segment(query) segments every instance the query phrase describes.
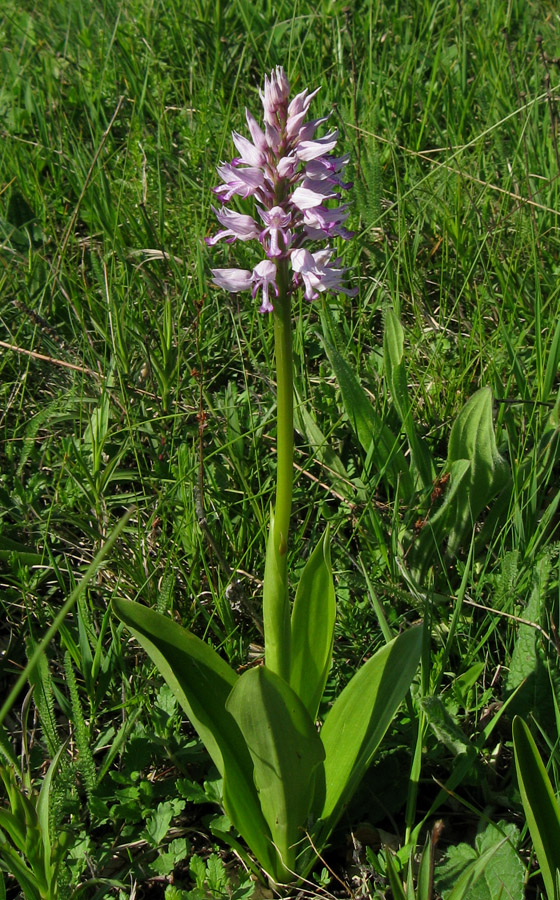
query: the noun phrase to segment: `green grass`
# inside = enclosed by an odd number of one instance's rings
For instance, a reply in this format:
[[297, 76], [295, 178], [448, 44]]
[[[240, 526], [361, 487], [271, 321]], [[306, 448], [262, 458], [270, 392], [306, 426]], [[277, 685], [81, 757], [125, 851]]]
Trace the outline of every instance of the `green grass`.
[[[557, 791], [559, 715], [557, 687], [560, 301], [558, 71], [559, 41], [554, 4], [546, 2], [306, 2], [205, 3], [194, 0], [4, 1], [0, 21], [0, 608], [5, 694], [126, 507], [136, 508], [115, 551], [69, 617], [5, 723], [24, 786], [37, 785], [61, 743], [70, 738], [53, 790], [51, 825], [68, 830], [69, 853], [62, 867], [63, 896], [103, 897], [162, 896], [174, 870], [178, 887], [228, 893], [215, 861], [209, 802], [219, 790], [203, 750], [169, 694], [142, 654], [108, 612], [112, 595], [138, 599], [172, 615], [217, 646], [235, 667], [249, 662], [249, 643], [261, 644], [258, 622], [268, 512], [274, 486], [275, 406], [272, 324], [244, 294], [227, 296], [209, 283], [209, 266], [250, 265], [251, 247], [220, 245], [209, 252], [202, 239], [215, 228], [211, 208], [216, 165], [232, 156], [231, 129], [244, 131], [244, 106], [257, 113], [263, 75], [282, 63], [296, 90], [321, 85], [312, 114], [331, 109], [342, 149], [352, 154], [354, 239], [340, 249], [359, 290], [358, 298], [328, 297], [325, 305], [296, 303], [294, 327], [298, 403], [292, 568], [295, 577], [328, 520], [331, 526], [339, 614], [331, 697], [383, 639], [375, 608], [380, 603], [393, 631], [428, 616], [433, 630], [418, 685], [384, 744], [383, 753], [336, 840], [329, 865], [345, 876], [337, 851], [360, 820], [393, 833], [404, 847], [437, 799], [436, 781], [455, 792], [432, 811], [447, 822], [439, 844], [444, 849], [503, 819], [518, 826], [516, 850], [531, 865], [513, 771], [510, 722], [515, 711], [535, 721]], [[470, 534], [453, 560], [434, 547], [422, 583], [415, 585], [411, 562], [423, 523], [442, 501], [428, 490], [406, 498], [354, 434], [323, 339], [326, 333], [358, 377], [372, 407], [394, 434], [402, 431], [383, 363], [383, 321], [388, 307], [399, 314], [405, 331], [405, 362], [416, 427], [442, 473], [452, 423], [478, 387], [492, 387], [497, 445], [511, 471], [511, 488], [483, 510], [468, 557]], [[371, 851], [359, 864], [371, 897], [383, 897], [386, 873], [383, 852]], [[491, 719], [523, 677], [529, 680], [500, 718]], [[414, 747], [423, 750], [409, 778]]]

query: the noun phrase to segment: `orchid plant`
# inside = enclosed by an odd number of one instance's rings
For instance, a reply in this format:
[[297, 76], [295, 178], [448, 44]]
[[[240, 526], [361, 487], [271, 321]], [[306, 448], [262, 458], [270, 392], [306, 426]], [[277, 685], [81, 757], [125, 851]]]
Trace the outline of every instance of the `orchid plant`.
[[[293, 466], [292, 298], [302, 289], [306, 300], [313, 301], [325, 292], [356, 294], [344, 284], [345, 273], [328, 242], [337, 237], [345, 240], [353, 236], [345, 227], [349, 207], [339, 200], [350, 185], [343, 180], [348, 156], [334, 156], [338, 132], [315, 137], [326, 117], [305, 122], [315, 91], [304, 90], [290, 100], [290, 86], [284, 70], [279, 66], [266, 79], [261, 98], [265, 115], [262, 127], [249, 111], [246, 116], [251, 139], [232, 134], [239, 156], [217, 169], [222, 182], [214, 191], [222, 206], [214, 212], [223, 229], [206, 241], [211, 247], [219, 241], [257, 241], [265, 255], [252, 269], [213, 269], [213, 283], [230, 292], [249, 291], [260, 298], [260, 311], [273, 318], [277, 385], [277, 478], [275, 504], [271, 514], [263, 584], [264, 664], [237, 674], [211, 646], [163, 615], [131, 601], [116, 600], [114, 610], [152, 658], [192, 722], [223, 779], [223, 807], [272, 884], [289, 884], [306, 876], [329, 841], [330, 834], [360, 782], [413, 679], [418, 664], [422, 640], [421, 627], [412, 628], [386, 644], [362, 666], [327, 711], [320, 708], [332, 658], [336, 610], [328, 529], [306, 562], [292, 604], [288, 572]], [[255, 203], [254, 216], [228, 206], [235, 197]], [[240, 845], [224, 833], [223, 837], [246, 857]]]

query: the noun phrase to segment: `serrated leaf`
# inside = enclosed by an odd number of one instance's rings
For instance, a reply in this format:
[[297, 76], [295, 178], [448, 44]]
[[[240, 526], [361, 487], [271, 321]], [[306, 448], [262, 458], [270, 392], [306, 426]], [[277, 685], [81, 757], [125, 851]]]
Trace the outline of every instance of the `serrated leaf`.
[[215, 854], [211, 854], [206, 863], [206, 878], [210, 892], [213, 894], [222, 894], [226, 892], [228, 880], [224, 865], [219, 857]]
[[175, 853], [170, 852], [165, 852], [159, 854], [150, 864], [150, 869], [155, 873], [163, 876], [170, 875], [173, 871], [176, 865]]
[[299, 582], [291, 618], [291, 652], [290, 685], [306, 707], [311, 719], [315, 721], [331, 664], [336, 613], [336, 603], [330, 558], [330, 544], [327, 530], [306, 563]]
[[196, 884], [198, 888], [203, 888], [206, 877], [206, 866], [202, 858], [195, 855], [191, 859], [189, 863], [189, 868], [195, 879]]
[[315, 726], [302, 702], [286, 682], [263, 665], [247, 671], [239, 678], [227, 702], [227, 709], [234, 716], [245, 739], [254, 765], [254, 779], [263, 813], [279, 855], [279, 860], [270, 874], [279, 881], [291, 878], [290, 873], [295, 871], [297, 845], [301, 842], [315, 793], [316, 775], [322, 775], [323, 747]]
[[438, 741], [448, 748], [453, 755], [467, 754], [475, 762], [478, 757], [478, 753], [476, 749], [446, 708], [440, 696], [427, 696], [420, 698], [419, 703], [427, 718], [429, 725], [432, 729]]
[[462, 843], [448, 849], [446, 861], [436, 869], [435, 883], [444, 900], [507, 900], [523, 900], [525, 871], [514, 846], [518, 839], [519, 833], [516, 827], [509, 823], [501, 822], [496, 825], [489, 823], [483, 831], [475, 838], [475, 847]]
[[161, 844], [169, 829], [174, 813], [173, 805], [171, 801], [165, 801], [159, 803], [156, 809], [146, 820], [146, 832], [150, 843], [153, 847], [157, 847]]

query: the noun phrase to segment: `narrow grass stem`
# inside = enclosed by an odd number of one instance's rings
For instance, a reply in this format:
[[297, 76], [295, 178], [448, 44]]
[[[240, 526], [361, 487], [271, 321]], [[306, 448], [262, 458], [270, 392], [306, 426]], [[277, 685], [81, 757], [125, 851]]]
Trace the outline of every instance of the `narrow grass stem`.
[[56, 634], [70, 611], [91, 580], [96, 574], [104, 559], [111, 550], [133, 512], [131, 507], [120, 520], [95, 557], [74, 589], [66, 600], [42, 639], [32, 653], [24, 669], [21, 673], [0, 710], [0, 729], [13, 704], [16, 702], [19, 693], [26, 683], [31, 673], [35, 668], [40, 658], [45, 652], [52, 639]]

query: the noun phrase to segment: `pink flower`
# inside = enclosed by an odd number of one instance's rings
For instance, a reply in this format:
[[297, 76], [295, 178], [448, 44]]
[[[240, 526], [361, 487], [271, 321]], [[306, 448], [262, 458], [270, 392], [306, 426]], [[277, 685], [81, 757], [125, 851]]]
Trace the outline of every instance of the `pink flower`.
[[[301, 211], [320, 206], [326, 198], [331, 198], [336, 195], [329, 191], [329, 187], [323, 188], [320, 183], [304, 182], [304, 184], [295, 190], [291, 198], [291, 202]], [[309, 186], [313, 183], [314, 190]]]
[[256, 167], [250, 167], [239, 169], [235, 169], [232, 165], [226, 164], [218, 168], [218, 172], [225, 184], [213, 189], [223, 202], [227, 202], [236, 194], [246, 198], [257, 191], [263, 185], [264, 179], [264, 174], [260, 168]]
[[269, 260], [265, 259], [258, 264], [254, 269], [251, 278], [253, 284], [252, 295], [254, 298], [259, 289], [262, 289], [262, 302], [259, 312], [273, 312], [273, 306], [269, 299], [269, 289], [271, 285], [278, 297], [278, 288], [275, 281], [277, 272], [275, 264]]
[[211, 238], [205, 238], [207, 245], [212, 246], [223, 238], [227, 238], [231, 242], [237, 239], [245, 241], [259, 237], [259, 229], [257, 224], [251, 216], [241, 214], [226, 208], [219, 210], [212, 208], [219, 222], [226, 227], [224, 231], [219, 232]]
[[270, 239], [270, 243], [268, 253], [269, 257], [279, 257], [290, 245], [292, 237], [289, 227], [292, 218], [290, 213], [284, 211], [282, 207], [277, 206], [268, 211], [259, 209], [259, 213], [263, 221], [267, 227], [261, 232], [260, 237], [261, 241], [264, 236], [269, 235]]
[[266, 124], [274, 126], [277, 121], [278, 112], [285, 109], [289, 96], [289, 82], [282, 67], [278, 66], [269, 77], [265, 76], [265, 81], [264, 92], [260, 92], [260, 96], [263, 103], [264, 111], [264, 120]]
[[341, 280], [347, 269], [339, 269], [329, 265], [329, 261], [332, 255], [332, 251], [327, 249], [313, 254], [303, 248], [292, 251], [291, 258], [292, 270], [302, 278], [305, 289], [305, 299], [310, 301], [316, 299], [320, 293], [329, 290], [335, 290], [353, 296], [357, 293], [357, 289], [348, 289], [343, 286]]
[[[339, 204], [342, 193], [352, 186], [342, 179], [349, 156], [333, 156], [339, 135], [335, 129], [322, 137], [315, 138], [316, 130], [327, 121], [328, 116], [306, 121], [310, 105], [318, 91], [305, 89], [289, 100], [289, 82], [282, 67], [277, 67], [266, 79], [260, 95], [263, 106], [263, 122], [262, 127], [247, 109], [246, 116], [250, 139], [234, 131], [233, 140], [239, 156], [217, 168], [223, 184], [214, 189], [223, 206], [214, 213], [224, 229], [205, 241], [211, 247], [224, 238], [227, 242], [257, 240], [267, 256], [250, 271], [239, 269], [213, 269], [214, 283], [231, 292], [251, 290], [253, 297], [262, 290], [261, 312], [273, 312], [272, 292], [278, 297], [277, 267], [291, 265], [293, 276], [288, 292], [303, 286], [308, 301], [327, 290], [354, 295], [355, 291], [344, 288], [343, 278], [347, 270], [331, 264], [332, 250], [307, 249], [307, 245], [337, 236], [346, 240], [353, 236], [343, 225], [349, 214], [348, 204]], [[244, 200], [254, 197], [258, 214], [264, 225], [261, 229], [254, 216], [227, 207], [235, 196]]]
[[246, 270], [230, 268], [224, 269], [212, 269], [213, 282], [219, 287], [221, 287], [228, 291], [233, 293], [248, 290], [251, 285], [252, 272]]
[[232, 136], [235, 145], [241, 155], [234, 161], [236, 165], [242, 163], [251, 167], [262, 167], [266, 161], [266, 155], [264, 151], [253, 144], [246, 138], [233, 131]]

